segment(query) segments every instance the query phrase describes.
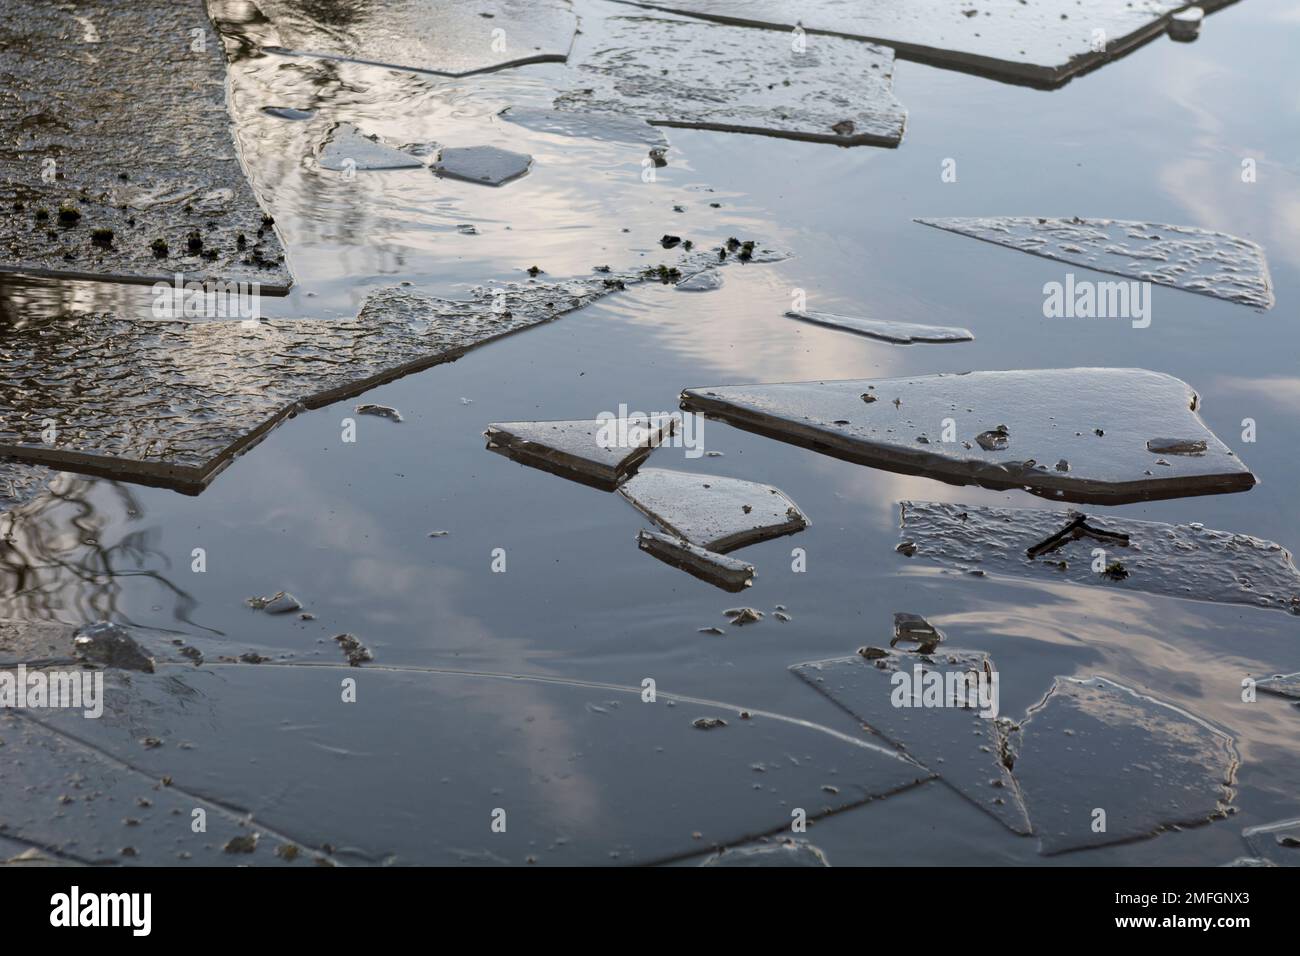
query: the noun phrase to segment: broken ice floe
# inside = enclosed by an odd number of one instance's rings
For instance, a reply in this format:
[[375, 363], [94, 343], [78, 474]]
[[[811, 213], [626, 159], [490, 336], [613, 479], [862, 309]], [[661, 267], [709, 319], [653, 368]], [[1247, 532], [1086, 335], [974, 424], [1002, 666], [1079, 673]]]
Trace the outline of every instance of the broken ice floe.
[[640, 549], [711, 584], [732, 592], [740, 591], [751, 585], [755, 572], [754, 566], [740, 560], [708, 550], [676, 536], [640, 530], [637, 539]]
[[1256, 243], [1227, 234], [1193, 227], [1107, 219], [1010, 217], [916, 219], [922, 224], [1070, 264], [1266, 309], [1275, 303], [1265, 252]]
[[952, 649], [930, 655], [917, 652], [868, 648], [874, 653], [794, 665], [794, 673], [871, 729], [941, 776], [943, 781], [1017, 834], [1031, 831], [1015, 780], [1004, 760], [1006, 724], [990, 711], [981, 711], [981, 704], [974, 690], [982, 680], [987, 688], [994, 672], [988, 656], [980, 652]]
[[[1169, 13], [1184, 5], [1180, 0], [1088, 0], [1085, 8], [1075, 0], [971, 0], [960, 4], [949, 0], [873, 0], [869, 3], [828, 2], [824, 0], [624, 0], [639, 5], [715, 20], [790, 31], [796, 27], [809, 52], [833, 34], [877, 42], [896, 49], [901, 56], [933, 65], [983, 74], [1001, 80], [1047, 87], [1055, 86], [1162, 33]], [[1229, 0], [1213, 0], [1206, 6], [1220, 6]]]
[[[209, 26], [201, 1], [193, 0], [87, 0], [72, 9], [42, 2], [7, 6], [0, 41], [7, 52], [4, 85], [11, 140], [0, 158], [0, 271], [133, 282], [171, 282], [179, 272], [185, 279], [258, 283], [261, 293], [285, 293], [291, 283], [282, 248], [244, 175], [233, 140], [224, 95], [225, 61], [218, 43], [192, 49], [188, 42], [164, 43], [142, 56], [140, 38], [174, 35], [178, 16], [199, 28]], [[96, 23], [101, 41], [87, 48], [76, 15]]]
[[488, 449], [502, 453], [514, 460], [568, 477], [587, 481], [611, 490], [679, 427], [680, 415], [655, 415], [646, 417], [604, 418], [586, 420], [491, 423], [485, 433]]
[[[1075, 522], [1077, 515], [1068, 512], [967, 506], [953, 503], [905, 501], [901, 506], [901, 537], [913, 545], [915, 558], [947, 567], [1129, 589], [1182, 598], [1278, 609], [1300, 615], [1300, 576], [1289, 552], [1279, 544], [1252, 536], [1208, 529], [1199, 524], [1175, 525], [1111, 515], [1087, 518], [1087, 526], [1103, 534], [1066, 535], [1058, 546], [1044, 552], [1036, 547]], [[1105, 552], [1104, 568], [1093, 551], [1099, 548]]]
[[810, 523], [794, 502], [778, 489], [751, 481], [660, 469], [643, 469], [621, 486], [619, 491], [630, 503], [665, 531], [710, 551], [725, 553], [751, 544], [803, 530]]
[[271, 52], [345, 60], [442, 75], [461, 76], [533, 63], [564, 61], [576, 30], [576, 18], [567, 0], [479, 0], [471, 5], [460, 0], [392, 0], [376, 8], [366, 4], [350, 7], [343, 16], [330, 7], [303, 0], [257, 0], [269, 24], [264, 29], [264, 48]]
[[[689, 388], [681, 394], [683, 408], [724, 420], [730, 424], [862, 464], [964, 484], [971, 483], [993, 488], [1019, 488], [1057, 499], [1108, 503], [1247, 490], [1256, 482], [1249, 470], [1204, 424], [1197, 413], [1198, 397], [1189, 385], [1171, 376], [1141, 369], [1094, 368], [973, 372], [904, 378]], [[1178, 456], [1161, 466], [1146, 443], [1161, 434], [1207, 443], [1204, 454]]]
[[896, 344], [961, 342], [974, 340], [974, 335], [970, 331], [962, 328], [932, 326], [885, 320], [881, 320], [816, 311], [791, 310], [786, 312], [787, 316], [816, 324], [853, 332], [869, 337]]
[[579, 113], [550, 109], [512, 106], [504, 109], [498, 114], [502, 119], [536, 131], [572, 137], [580, 137], [598, 141], [636, 144], [665, 149], [670, 145], [664, 132], [644, 120], [615, 113], [601, 113], [597, 112]]
[[1245, 828], [1242, 835], [1246, 842], [1257, 858], [1267, 861], [1268, 865], [1300, 866], [1300, 819], [1291, 819], [1278, 822]]
[[1033, 707], [1009, 740], [1012, 766], [1043, 854], [1051, 854], [1135, 840], [1172, 828], [1199, 824], [1224, 816], [1233, 797], [1233, 782], [1238, 761], [1231, 737], [1210, 724], [1175, 707], [1101, 677], [1082, 679], [1058, 677], [1047, 696]]
[[711, 855], [701, 862], [699, 866], [734, 867], [827, 867], [831, 865], [824, 851], [804, 840], [787, 838], [774, 843], [762, 842], [726, 848]]
[[[655, 863], [790, 830], [790, 808], [804, 807], [810, 819], [908, 788], [929, 774], [912, 764], [845, 731], [756, 711], [741, 720], [734, 705], [672, 697], [660, 689], [656, 704], [645, 704], [638, 686], [572, 684], [552, 678], [367, 669], [368, 709], [363, 719], [337, 704], [340, 677], [352, 672], [340, 665], [178, 668], [156, 675], [131, 675], [131, 684], [105, 680], [105, 714], [93, 722], [56, 712], [41, 720], [66, 751], [86, 754], [84, 760], [23, 768], [39, 789], [0, 788], [0, 818], [15, 838], [38, 833], [47, 847], [121, 839], [117, 816], [104, 811], [167, 778], [162, 794], [204, 795], [194, 806], [238, 807], [262, 834], [292, 833], [302, 847], [330, 845], [341, 859], [354, 864], [450, 864], [465, 862], [564, 864]], [[133, 785], [99, 807], [98, 827], [60, 818], [55, 798], [75, 772], [103, 765]], [[156, 864], [206, 844], [224, 845], [231, 834], [216, 835], [209, 833], [191, 835], [188, 826], [167, 830], [168, 839], [142, 842], [133, 863]], [[471, 835], [463, 821], [490, 814], [482, 795], [498, 791], [510, 825], [502, 832]], [[692, 717], [723, 720], [730, 726], [706, 733], [691, 726]], [[618, 812], [618, 808], [641, 805], [653, 793], [655, 814]], [[340, 759], [354, 770], [340, 781]], [[160, 742], [155, 748], [140, 745], [144, 736]], [[838, 792], [822, 789], [832, 779]]]
[[339, 123], [329, 131], [317, 151], [317, 163], [326, 170], [346, 172], [392, 170], [424, 167], [425, 163], [421, 158], [399, 149], [384, 144], [376, 137], [362, 133], [357, 127], [349, 123]]
[[596, 37], [583, 37], [583, 44], [593, 47], [578, 58], [576, 83], [557, 97], [553, 104], [558, 110], [591, 111], [636, 116], [658, 125], [765, 134], [847, 145], [866, 144], [896, 146], [901, 139], [907, 113], [892, 94], [893, 50], [837, 37], [820, 37], [803, 53], [793, 53], [788, 36], [696, 21], [637, 16], [605, 19]]
[[493, 186], [500, 186], [526, 174], [531, 167], [532, 156], [491, 146], [476, 146], [472, 147], [444, 147], [431, 167], [440, 176]]

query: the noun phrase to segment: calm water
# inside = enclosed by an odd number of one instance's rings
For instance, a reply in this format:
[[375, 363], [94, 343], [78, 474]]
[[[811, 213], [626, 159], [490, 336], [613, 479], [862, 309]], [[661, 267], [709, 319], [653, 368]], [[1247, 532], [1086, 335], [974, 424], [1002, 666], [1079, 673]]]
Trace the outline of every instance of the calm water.
[[[494, 117], [503, 105], [544, 105], [563, 68], [547, 65], [456, 81], [367, 67], [274, 57], [238, 61], [230, 84], [239, 140], [255, 186], [279, 226], [298, 283], [289, 297], [262, 304], [271, 318], [352, 316], [369, 290], [403, 280], [442, 296], [537, 265], [554, 277], [656, 262], [657, 238], [669, 232], [706, 242], [751, 235], [794, 254], [781, 264], [728, 267], [721, 291], [693, 295], [662, 286], [637, 288], [366, 395], [403, 411], [402, 425], [362, 416], [356, 444], [339, 441], [351, 401], [297, 416], [236, 462], [199, 497], [84, 478], [59, 479], [65, 497], [24, 511], [25, 534], [43, 541], [42, 571], [3, 580], [2, 616], [79, 621], [99, 617], [217, 637], [237, 653], [255, 644], [335, 661], [338, 652], [316, 641], [350, 630], [385, 664], [552, 676], [636, 686], [646, 674], [670, 690], [826, 722], [833, 709], [786, 668], [889, 639], [893, 611], [924, 613], [956, 646], [988, 650], [1001, 670], [1002, 712], [1020, 714], [1060, 675], [1105, 674], [1198, 714], [1231, 732], [1242, 757], [1235, 818], [1140, 843], [1066, 857], [1063, 863], [1221, 863], [1241, 854], [1240, 828], [1297, 814], [1300, 768], [1294, 709], [1277, 699], [1240, 703], [1241, 676], [1300, 669], [1297, 619], [1281, 613], [1092, 588], [948, 575], [896, 555], [898, 501], [913, 498], [1032, 508], [1047, 505], [1026, 493], [986, 491], [859, 467], [707, 421], [703, 443], [725, 457], [686, 459], [680, 449], [660, 449], [652, 464], [773, 483], [797, 501], [813, 522], [805, 533], [743, 550], [759, 576], [746, 594], [732, 597], [638, 552], [633, 537], [646, 522], [620, 499], [486, 453], [481, 432], [493, 420], [589, 418], [606, 409], [671, 410], [683, 386], [1061, 366], [1140, 366], [1180, 376], [1200, 392], [1203, 418], [1261, 479], [1252, 492], [1092, 510], [1255, 534], [1300, 550], [1295, 471], [1300, 440], [1300, 339], [1293, 319], [1300, 285], [1300, 101], [1293, 82], [1300, 13], [1286, 0], [1249, 0], [1211, 16], [1194, 45], [1157, 41], [1056, 91], [1042, 92], [900, 61], [894, 89], [911, 114], [900, 149], [842, 148], [739, 135], [670, 129], [669, 165], [642, 183], [643, 147], [539, 134]], [[1254, 239], [1267, 249], [1278, 305], [1267, 313], [1157, 286], [1149, 329], [1109, 320], [1044, 320], [1041, 287], [1074, 268], [914, 225], [912, 217], [968, 215], [1104, 216], [1202, 226]], [[1049, 862], [947, 789], [931, 785], [821, 823], [809, 835], [836, 863]], [[437, 179], [423, 170], [360, 174], [353, 183], [317, 170], [307, 157], [326, 128], [345, 119], [397, 142], [499, 145], [533, 154], [533, 172], [499, 191]], [[785, 319], [794, 289], [806, 290], [809, 308], [973, 329], [975, 343], [899, 348]], [[792, 613], [719, 638], [696, 633], [737, 603]], [[243, 600], [284, 589], [298, 595], [318, 620], [284, 620], [250, 612]], [[144, 292], [79, 288], [83, 296], [128, 310], [148, 305]], [[320, 110], [308, 123], [265, 116], [266, 104]], [[791, 548], [806, 549], [808, 573], [791, 573]], [[207, 550], [208, 572], [189, 571], [193, 548]], [[494, 548], [506, 549], [507, 573], [489, 571]], [[1245, 157], [1257, 161], [1258, 182], [1239, 181]], [[1259, 423], [1255, 444], [1240, 441], [1245, 417]], [[44, 285], [33, 296], [51, 302], [69, 289]], [[940, 180], [944, 159], [956, 159], [957, 183]]]

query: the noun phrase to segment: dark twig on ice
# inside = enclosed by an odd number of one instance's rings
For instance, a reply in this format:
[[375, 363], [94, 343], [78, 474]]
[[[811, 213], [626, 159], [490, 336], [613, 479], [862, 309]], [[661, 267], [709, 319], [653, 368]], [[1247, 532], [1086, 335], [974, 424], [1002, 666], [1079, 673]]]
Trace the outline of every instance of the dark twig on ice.
[[1129, 535], [1095, 528], [1087, 524], [1085, 515], [1079, 514], [1061, 530], [1027, 549], [1027, 556], [1032, 559], [1056, 549], [1068, 541], [1072, 541], [1084, 537], [1091, 537], [1099, 541], [1113, 543], [1126, 548], [1129, 544]]

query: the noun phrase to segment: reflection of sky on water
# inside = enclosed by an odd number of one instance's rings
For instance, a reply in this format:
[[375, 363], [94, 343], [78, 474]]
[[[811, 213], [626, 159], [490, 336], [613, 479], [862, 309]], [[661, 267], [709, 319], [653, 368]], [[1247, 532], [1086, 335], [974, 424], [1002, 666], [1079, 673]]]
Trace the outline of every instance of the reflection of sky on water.
[[[155, 628], [215, 629], [232, 642], [313, 652], [340, 631], [356, 633], [383, 664], [455, 667], [593, 679], [634, 686], [647, 674], [675, 690], [824, 719], [823, 705], [785, 671], [795, 661], [843, 655], [886, 634], [894, 610], [927, 614], [956, 646], [987, 650], [1002, 671], [1003, 713], [1022, 713], [1060, 674], [1101, 673], [1190, 710], [1234, 733], [1244, 761], [1235, 827], [1269, 819], [1300, 786], [1292, 707], [1279, 700], [1240, 703], [1240, 678], [1295, 667], [1295, 618], [1272, 612], [1006, 578], [977, 579], [918, 570], [897, 555], [897, 502], [903, 498], [1047, 508], [1029, 495], [967, 488], [859, 467], [708, 422], [703, 442], [726, 457], [685, 460], [679, 448], [658, 451], [652, 464], [768, 482], [787, 492], [813, 519], [805, 533], [743, 550], [760, 574], [743, 601], [768, 612], [779, 602], [794, 616], [716, 638], [696, 633], [737, 600], [639, 553], [633, 539], [643, 520], [618, 499], [483, 452], [481, 430], [492, 420], [589, 418], [606, 409], [672, 410], [682, 386], [1074, 365], [1142, 366], [1182, 377], [1201, 393], [1203, 418], [1262, 480], [1250, 493], [1123, 506], [1116, 513], [1248, 533], [1300, 548], [1300, 516], [1293, 506], [1295, 450], [1300, 444], [1294, 301], [1300, 288], [1300, 175], [1291, 138], [1300, 101], [1284, 83], [1300, 23], [1280, 0], [1250, 0], [1209, 17], [1195, 45], [1159, 41], [1050, 93], [900, 62], [895, 91], [911, 112], [907, 137], [898, 151], [844, 148], [670, 129], [669, 164], [643, 183], [644, 148], [542, 134], [495, 118], [504, 105], [543, 105], [562, 67], [545, 65], [460, 81], [295, 57], [241, 59], [231, 79], [243, 159], [286, 244], [298, 282], [289, 298], [262, 303], [268, 317], [351, 317], [369, 289], [404, 279], [442, 296], [537, 265], [551, 278], [658, 262], [659, 236], [758, 238], [795, 255], [784, 263], [727, 267], [721, 291], [692, 295], [661, 286], [639, 288], [366, 395], [403, 411], [402, 425], [363, 417], [355, 446], [338, 440], [351, 401], [297, 416], [235, 464], [198, 498], [78, 478], [75, 495], [24, 515], [1, 565], [3, 615], [74, 621], [107, 614]], [[919, 227], [912, 216], [1095, 215], [1203, 226], [1255, 239], [1268, 251], [1279, 305], [1267, 313], [1158, 287], [1149, 330], [1119, 322], [1042, 319], [1042, 286], [1074, 268]], [[331, 125], [347, 120], [396, 144], [494, 145], [533, 154], [532, 173], [498, 190], [439, 179], [425, 169], [360, 175], [351, 183], [314, 167], [310, 152]], [[973, 329], [975, 343], [898, 348], [784, 318], [798, 288], [811, 308]], [[147, 291], [79, 283], [6, 283], [0, 301], [10, 323], [68, 311], [148, 309]], [[286, 621], [248, 611], [247, 596], [292, 590], [318, 620]], [[1146, 863], [1178, 858], [1179, 833], [1118, 853]], [[484, 697], [478, 715], [531, 703], [521, 694]], [[305, 123], [264, 115], [266, 104], [317, 110]], [[808, 574], [790, 573], [793, 547], [807, 550]], [[207, 549], [208, 572], [188, 570], [193, 547]], [[1244, 157], [1257, 159], [1258, 182], [1239, 181]], [[490, 573], [491, 551], [507, 550], [508, 572]], [[941, 183], [940, 163], [955, 157], [959, 181]], [[541, 743], [570, 745], [559, 720]], [[1240, 441], [1245, 417], [1257, 420], [1258, 442]], [[594, 808], [578, 781], [565, 799]]]

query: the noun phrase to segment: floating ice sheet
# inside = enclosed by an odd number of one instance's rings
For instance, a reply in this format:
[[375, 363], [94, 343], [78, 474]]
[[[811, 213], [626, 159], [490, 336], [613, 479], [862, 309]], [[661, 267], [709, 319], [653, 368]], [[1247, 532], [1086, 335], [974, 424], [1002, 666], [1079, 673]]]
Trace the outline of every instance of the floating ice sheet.
[[[988, 371], [903, 378], [688, 388], [682, 394], [683, 406], [744, 428], [870, 466], [993, 488], [1021, 487], [1040, 495], [1072, 501], [1117, 502], [1247, 490], [1256, 482], [1249, 470], [1204, 424], [1197, 413], [1198, 395], [1185, 383], [1169, 375], [1138, 369], [1089, 368], [1015, 371]], [[1162, 458], [1148, 449], [1147, 442], [1162, 435], [1207, 442], [1205, 453]]]
[[810, 523], [794, 502], [777, 488], [751, 481], [661, 469], [643, 469], [621, 486], [619, 491], [630, 503], [667, 532], [708, 550], [723, 553], [757, 542], [801, 531]]
[[[87, 0], [73, 8], [47, 0], [7, 4], [0, 25], [0, 47], [8, 51], [0, 70], [0, 121], [7, 133], [0, 155], [0, 271], [138, 282], [215, 279], [259, 283], [263, 293], [284, 293], [291, 283], [282, 248], [245, 177], [234, 144], [225, 99], [225, 62], [218, 43], [191, 50], [188, 31], [212, 29], [201, 0]], [[88, 40], [78, 17], [94, 23], [98, 40]], [[147, 38], [166, 36], [170, 42], [146, 43]]]
[[432, 163], [432, 169], [441, 176], [498, 187], [529, 172], [532, 161], [532, 156], [491, 146], [451, 147], [442, 149], [436, 162]]
[[[810, 32], [856, 37], [888, 45], [906, 57], [939, 66], [981, 73], [1001, 80], [1052, 87], [1165, 31], [1167, 15], [1184, 4], [1149, 0], [1089, 0], [1085, 6], [1073, 0], [878, 0], [862, 3], [845, 0], [644, 0], [637, 5], [734, 23], [789, 30], [798, 24]], [[823, 40], [823, 36], [807, 36], [810, 51]], [[1218, 7], [1231, 0], [1216, 0], [1201, 6]], [[1104, 40], [1104, 48], [1097, 49], [1098, 35]]]
[[686, 571], [694, 576], [730, 592], [738, 592], [752, 584], [755, 568], [746, 562], [711, 551], [672, 535], [659, 534], [643, 530], [638, 533], [638, 547], [667, 563]]
[[[968, 696], [953, 694], [947, 686], [937, 696], [943, 706], [923, 704], [923, 681], [947, 681], [949, 673], [956, 678], [992, 674], [992, 663], [984, 653], [946, 648], [931, 654], [871, 648], [872, 658], [861, 655], [794, 665], [794, 673], [867, 726], [941, 776], [943, 781], [1016, 833], [1026, 834], [1031, 830], [1015, 779], [1003, 761], [1005, 726], [995, 715], [983, 716]], [[917, 696], [904, 693], [907, 686], [895, 683], [897, 673], [906, 676]]]
[[415, 156], [384, 144], [372, 137], [364, 134], [351, 123], [340, 123], [330, 129], [317, 152], [317, 161], [323, 168], [334, 171], [367, 171], [417, 168], [425, 166], [424, 161]]
[[819, 38], [803, 53], [794, 52], [787, 36], [706, 23], [648, 17], [615, 17], [602, 21], [598, 40], [583, 40], [594, 47], [580, 59], [575, 86], [560, 93], [553, 105], [559, 110], [590, 111], [640, 117], [657, 125], [754, 133], [850, 145], [866, 144], [896, 146], [902, 137], [907, 113], [892, 94], [893, 52], [887, 48], [834, 37]]
[[[1058, 677], [1048, 695], [1032, 708], [1011, 739], [1012, 765], [1043, 853], [1051, 854], [1123, 842], [1154, 835], [1171, 827], [1198, 825], [1223, 816], [1233, 796], [1233, 782], [1238, 761], [1231, 737], [1197, 717], [1104, 678], [1079, 679]], [[1104, 829], [1098, 828], [1098, 810], [1104, 811]]]
[[[928, 776], [924, 770], [852, 735], [754, 710], [674, 697], [661, 686], [655, 703], [643, 703], [640, 686], [585, 685], [548, 678], [366, 669], [363, 710], [339, 705], [340, 680], [357, 673], [348, 667], [267, 665], [187, 668], [107, 680], [105, 715], [96, 721], [54, 713], [48, 723], [155, 779], [170, 777], [171, 789], [249, 811], [249, 832], [288, 832], [305, 847], [331, 845], [342, 862], [381, 864], [489, 863], [606, 864], [655, 862], [788, 830], [791, 807], [803, 807], [811, 817], [903, 789]], [[215, 837], [190, 833], [188, 809], [183, 820], [150, 815], [140, 823], [141, 848], [164, 842], [172, 854]], [[0, 820], [28, 815], [18, 789], [0, 796]], [[722, 719], [727, 724], [703, 733], [691, 725], [696, 718]], [[269, 849], [260, 845], [244, 862], [272, 864]], [[116, 816], [100, 818], [99, 826], [112, 834], [121, 828]], [[494, 807], [506, 814], [505, 832], [493, 832]], [[133, 863], [165, 862], [143, 850]], [[59, 820], [51, 820], [46, 837], [60, 839]], [[627, 812], [635, 806], [654, 806], [654, 813]]]
[[[407, 287], [390, 287], [371, 292], [355, 320], [272, 320], [250, 326], [240, 322], [137, 321], [108, 312], [31, 321], [5, 330], [5, 351], [0, 357], [0, 455], [198, 491], [237, 455], [290, 414], [348, 398], [381, 383], [456, 357], [479, 344], [561, 316], [644, 278], [632, 272], [554, 281], [507, 282], [472, 289], [465, 299], [437, 299]], [[676, 266], [689, 273], [717, 260], [716, 253], [699, 247], [694, 253], [674, 253]], [[47, 444], [44, 421], [53, 420], [58, 436]], [[31, 377], [31, 369], [43, 369], [40, 379]]]
[[576, 30], [576, 18], [567, 0], [431, 0], [391, 0], [381, 5], [351, 4], [344, 7], [301, 0], [257, 0], [262, 11], [271, 22], [267, 37], [280, 52], [354, 61], [442, 75], [461, 76], [532, 63], [564, 61]]
[[504, 109], [498, 114], [502, 119], [541, 132], [606, 142], [639, 144], [666, 149], [670, 143], [663, 131], [641, 119], [627, 117], [617, 113], [578, 113], [550, 109], [512, 106]]
[[677, 428], [680, 417], [675, 415], [587, 420], [491, 423], [485, 433], [489, 449], [499, 451], [515, 460], [566, 476], [589, 479], [611, 488], [637, 466]]
[[886, 320], [881, 320], [817, 311], [806, 311], [792, 310], [786, 312], [787, 316], [816, 324], [849, 331], [895, 344], [930, 343], [942, 343], [970, 341], [975, 338], [970, 331], [962, 328], [931, 326]]
[[[915, 220], [930, 226], [1062, 262], [1266, 309], [1275, 304], [1267, 262], [1262, 248], [1250, 240], [1193, 227], [1107, 219], [1061, 219], [1026, 217], [990, 217], [986, 218], [931, 218]], [[1116, 287], [1117, 302], [1122, 291]]]
[[[1288, 550], [1273, 542], [1246, 535], [1208, 529], [1198, 524], [1178, 525], [1131, 519], [1120, 515], [1088, 516], [1087, 525], [1100, 531], [1128, 536], [1128, 545], [1092, 537], [1066, 538], [1059, 547], [1030, 558], [1027, 551], [1068, 526], [1077, 515], [1068, 512], [966, 506], [943, 502], [904, 502], [901, 506], [901, 536], [917, 559], [950, 567], [1149, 592], [1167, 596], [1278, 609], [1300, 615], [1300, 575]], [[1119, 561], [1125, 574], [1121, 577], [1093, 571], [1093, 548], [1105, 549], [1107, 564]]]

